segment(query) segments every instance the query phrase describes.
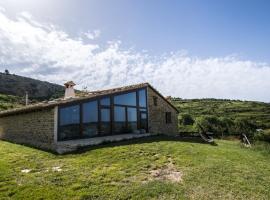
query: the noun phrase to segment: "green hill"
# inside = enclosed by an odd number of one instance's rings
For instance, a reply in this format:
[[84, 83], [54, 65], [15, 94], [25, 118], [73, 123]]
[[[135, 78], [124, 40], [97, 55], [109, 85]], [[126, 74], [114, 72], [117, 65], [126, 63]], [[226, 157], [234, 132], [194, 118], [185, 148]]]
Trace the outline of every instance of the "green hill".
[[23, 98], [17, 96], [9, 95], [0, 94], [0, 111], [6, 110], [8, 109], [17, 108], [23, 106], [24, 104]]
[[[229, 118], [233, 120], [237, 118], [243, 118], [248, 120], [254, 123], [259, 128], [266, 129], [270, 129], [270, 103], [257, 102], [247, 101], [231, 100], [213, 99], [193, 99], [187, 100], [176, 98], [174, 98], [172, 102], [178, 109], [180, 112], [179, 117], [180, 119], [182, 115], [186, 114], [190, 115], [194, 120], [198, 117], [208, 115], [218, 117], [225, 117]], [[179, 122], [180, 131], [185, 132], [193, 132], [194, 130], [192, 125], [184, 125]]]
[[62, 86], [55, 84], [30, 78], [16, 75], [15, 74], [3, 73], [0, 72], [0, 94], [10, 95], [23, 97], [24, 95], [25, 97], [25, 93], [27, 90], [30, 99], [42, 100], [46, 100], [63, 96], [64, 92], [64, 86]]

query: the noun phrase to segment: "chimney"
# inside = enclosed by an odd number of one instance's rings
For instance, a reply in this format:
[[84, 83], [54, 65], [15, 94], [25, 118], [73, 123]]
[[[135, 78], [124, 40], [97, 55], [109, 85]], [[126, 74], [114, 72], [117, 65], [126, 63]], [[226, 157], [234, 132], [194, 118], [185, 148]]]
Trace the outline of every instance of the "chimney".
[[64, 84], [66, 89], [65, 90], [65, 94], [64, 99], [75, 98], [75, 92], [73, 87], [76, 85], [73, 81], [69, 81]]

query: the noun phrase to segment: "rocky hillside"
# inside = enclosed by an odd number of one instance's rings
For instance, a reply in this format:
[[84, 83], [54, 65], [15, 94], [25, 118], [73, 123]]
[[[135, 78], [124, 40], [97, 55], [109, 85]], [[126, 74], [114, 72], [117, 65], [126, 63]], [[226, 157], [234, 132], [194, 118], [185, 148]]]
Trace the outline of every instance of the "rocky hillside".
[[16, 75], [7, 73], [1, 73], [0, 71], [0, 94], [10, 95], [22, 97], [25, 96], [25, 92], [27, 91], [30, 99], [41, 100], [46, 100], [60, 97], [64, 95], [64, 87], [59, 85], [55, 84], [26, 77]]

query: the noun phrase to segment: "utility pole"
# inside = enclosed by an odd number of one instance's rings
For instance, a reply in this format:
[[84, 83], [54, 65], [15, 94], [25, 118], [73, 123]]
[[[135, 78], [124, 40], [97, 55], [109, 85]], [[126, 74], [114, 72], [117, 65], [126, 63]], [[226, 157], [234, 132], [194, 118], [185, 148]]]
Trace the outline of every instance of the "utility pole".
[[25, 105], [27, 106], [29, 102], [27, 101], [29, 101], [28, 98], [28, 92], [26, 90], [25, 95]]

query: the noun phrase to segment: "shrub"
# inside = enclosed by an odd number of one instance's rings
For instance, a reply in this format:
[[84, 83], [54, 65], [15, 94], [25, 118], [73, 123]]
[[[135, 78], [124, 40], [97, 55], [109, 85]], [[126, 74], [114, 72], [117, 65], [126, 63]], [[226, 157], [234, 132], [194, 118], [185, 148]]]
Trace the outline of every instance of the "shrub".
[[223, 128], [220, 121], [217, 117], [213, 116], [202, 116], [197, 118], [195, 124], [196, 129], [200, 132], [212, 132], [218, 134]]
[[202, 116], [204, 117], [199, 117], [197, 118], [195, 124], [195, 129], [196, 127], [197, 131], [212, 132], [215, 134], [220, 136], [229, 135], [235, 132], [234, 129], [235, 129], [235, 125], [233, 120], [229, 118], [223, 117], [217, 118], [219, 117], [211, 116]]
[[191, 115], [187, 114], [181, 114], [179, 120], [180, 124], [185, 125], [193, 125], [194, 124], [194, 120]]
[[270, 142], [270, 129], [266, 130], [264, 130], [257, 132], [256, 133], [254, 136], [255, 141], [256, 140]]
[[250, 121], [246, 119], [242, 118], [236, 118], [234, 122], [235, 126], [234, 127], [235, 133], [240, 134], [238, 135], [245, 134], [250, 137], [253, 138], [254, 134], [256, 130], [256, 125], [254, 124]]

